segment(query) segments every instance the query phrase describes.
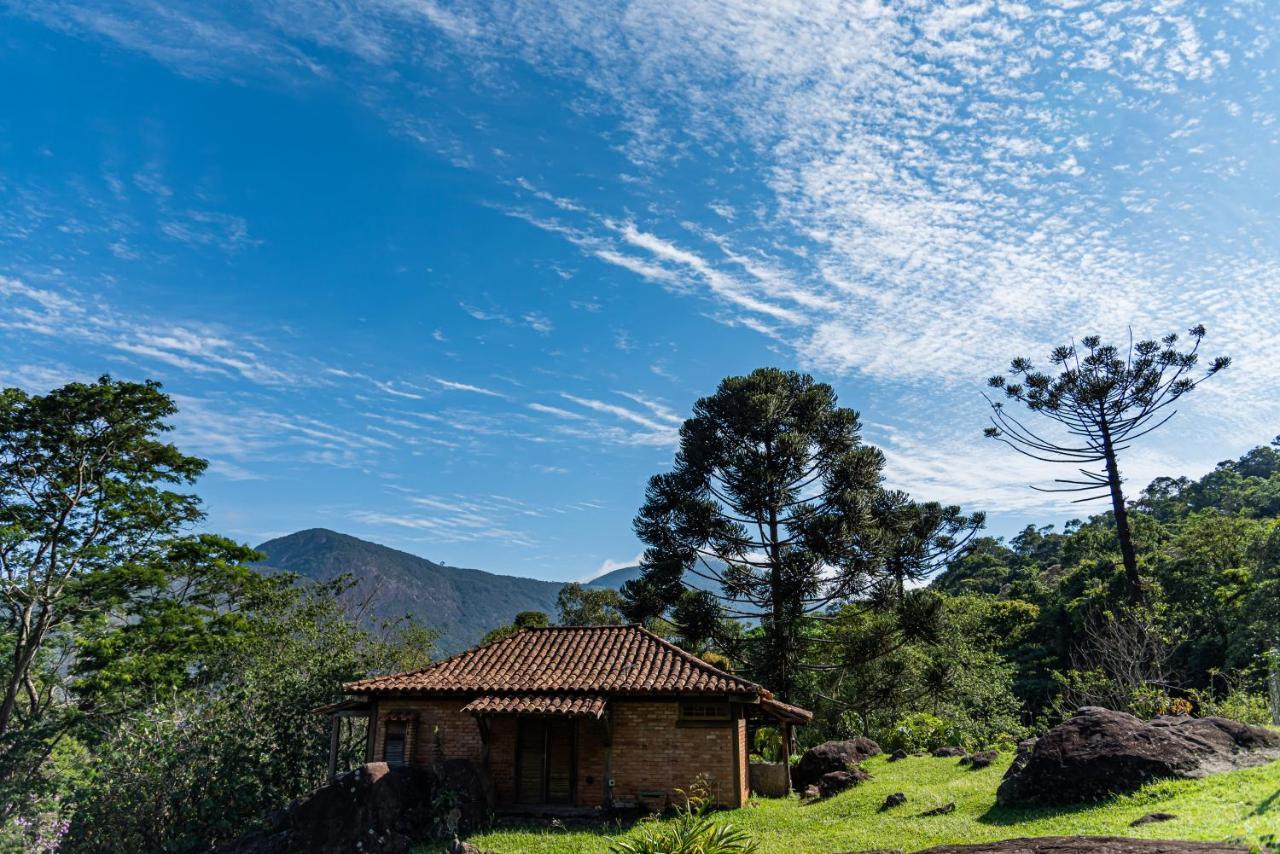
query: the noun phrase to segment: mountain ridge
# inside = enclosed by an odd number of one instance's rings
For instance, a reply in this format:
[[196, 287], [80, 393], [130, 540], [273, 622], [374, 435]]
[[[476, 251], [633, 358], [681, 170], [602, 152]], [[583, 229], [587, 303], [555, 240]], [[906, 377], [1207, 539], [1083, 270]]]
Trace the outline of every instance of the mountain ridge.
[[492, 573], [484, 570], [444, 565], [413, 554], [324, 528], [311, 528], [269, 540], [256, 547], [265, 557], [256, 565], [258, 569], [291, 572], [320, 583], [349, 573], [355, 581], [354, 592], [359, 601], [369, 600], [371, 617], [389, 619], [408, 616], [440, 632], [439, 649], [450, 654], [475, 644], [492, 628], [510, 623], [519, 611], [536, 610], [555, 615], [556, 598], [564, 583]]

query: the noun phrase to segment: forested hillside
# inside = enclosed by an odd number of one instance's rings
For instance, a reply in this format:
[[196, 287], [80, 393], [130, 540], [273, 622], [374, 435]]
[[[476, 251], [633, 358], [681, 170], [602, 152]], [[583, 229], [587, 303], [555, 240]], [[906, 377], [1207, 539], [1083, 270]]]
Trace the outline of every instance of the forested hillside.
[[313, 581], [330, 581], [347, 574], [355, 584], [349, 596], [366, 604], [365, 622], [406, 617], [431, 626], [438, 634], [437, 647], [443, 653], [457, 652], [480, 641], [487, 631], [507, 623], [522, 611], [554, 612], [562, 583], [522, 578], [439, 564], [407, 553], [326, 529], [309, 529], [265, 542], [256, 548], [263, 556], [261, 567], [292, 572]]
[[[971, 551], [951, 563], [931, 586], [941, 594], [987, 596], [1022, 619], [999, 649], [1015, 666], [1015, 691], [1033, 715], [1070, 701], [1096, 700], [1103, 704], [1153, 708], [1177, 696], [1197, 702], [1226, 694], [1240, 703], [1252, 703], [1259, 716], [1275, 649], [1280, 645], [1280, 439], [1257, 447], [1236, 459], [1222, 462], [1202, 478], [1160, 477], [1145, 488], [1130, 510], [1141, 569], [1153, 600], [1154, 634], [1144, 640], [1116, 633], [1110, 605], [1121, 586], [1111, 513], [1070, 522], [1061, 528], [1029, 526], [1009, 541], [985, 537], [974, 541]], [[1140, 658], [1135, 643], [1151, 645], [1156, 655], [1143, 672], [1129, 670]]]

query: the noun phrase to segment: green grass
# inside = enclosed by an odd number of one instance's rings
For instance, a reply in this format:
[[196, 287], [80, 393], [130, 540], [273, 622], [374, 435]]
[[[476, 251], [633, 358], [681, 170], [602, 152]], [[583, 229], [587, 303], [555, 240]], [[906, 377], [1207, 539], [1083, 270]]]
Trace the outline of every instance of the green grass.
[[[994, 806], [996, 788], [1012, 756], [1007, 756], [990, 768], [970, 772], [951, 759], [914, 757], [892, 764], [877, 756], [863, 765], [874, 778], [832, 799], [805, 805], [797, 799], [755, 799], [744, 809], [723, 812], [720, 819], [745, 828], [760, 844], [761, 854], [814, 854], [899, 847], [907, 853], [942, 843], [972, 843], [1027, 836], [1100, 835], [1256, 843], [1269, 835], [1280, 835], [1280, 762], [1194, 781], [1154, 782], [1135, 793], [1098, 804], [1071, 808], [1010, 809]], [[550, 827], [544, 826], [503, 826], [469, 840], [499, 854], [585, 854], [608, 851], [611, 842], [629, 834], [626, 827]], [[1156, 811], [1176, 814], [1177, 820], [1130, 829], [1133, 819]], [[906, 793], [908, 803], [886, 813], [876, 812], [887, 795], [899, 791]], [[949, 815], [921, 818], [920, 812], [954, 801], [957, 809]], [[420, 847], [419, 854], [437, 850]]]

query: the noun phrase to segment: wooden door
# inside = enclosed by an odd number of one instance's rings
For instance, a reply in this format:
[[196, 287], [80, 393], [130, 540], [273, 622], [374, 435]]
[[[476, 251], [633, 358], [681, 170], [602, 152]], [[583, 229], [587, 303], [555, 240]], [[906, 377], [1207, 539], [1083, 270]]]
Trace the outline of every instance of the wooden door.
[[546, 755], [547, 781], [545, 802], [551, 804], [572, 804], [573, 772], [574, 722], [570, 720], [553, 720], [547, 722], [547, 751]]
[[528, 804], [572, 804], [574, 789], [574, 721], [532, 717], [519, 719], [517, 729], [517, 802]]

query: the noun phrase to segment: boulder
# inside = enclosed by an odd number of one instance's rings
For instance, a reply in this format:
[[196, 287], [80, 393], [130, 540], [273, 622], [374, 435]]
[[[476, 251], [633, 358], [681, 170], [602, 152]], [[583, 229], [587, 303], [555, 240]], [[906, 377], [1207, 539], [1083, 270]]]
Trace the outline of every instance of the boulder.
[[1174, 820], [1178, 817], [1174, 814], [1162, 812], [1152, 812], [1141, 817], [1130, 823], [1130, 827], [1136, 827], [1143, 826], [1148, 824], [1164, 822]]
[[274, 815], [271, 825], [266, 830], [250, 834], [218, 849], [221, 854], [278, 854], [303, 850], [317, 854], [338, 854], [352, 851], [394, 853], [409, 851], [419, 841], [468, 833], [481, 827], [487, 819], [489, 796], [483, 776], [473, 763], [463, 760], [451, 760], [428, 767], [388, 766], [385, 762], [369, 763], [343, 775]]
[[888, 762], [893, 762], [900, 761], [907, 758], [908, 754], [903, 749], [897, 749], [888, 758]]
[[972, 770], [976, 770], [988, 767], [994, 763], [999, 757], [999, 753], [993, 749], [972, 754], [965, 760], [960, 760], [967, 763]]
[[1280, 759], [1280, 733], [1219, 718], [1160, 718], [1148, 723], [1128, 714], [1087, 706], [1071, 718], [1048, 732], [1023, 751], [1006, 774], [997, 792], [997, 802], [1002, 805], [1058, 804], [1086, 802], [1133, 790], [1157, 778], [1196, 778]]
[[1250, 850], [1246, 846], [1218, 843], [1187, 842], [1171, 840], [1148, 840], [1111, 837], [1040, 837], [1013, 839], [973, 845], [941, 845], [919, 852], [919, 854], [1244, 854]]
[[944, 746], [936, 749], [932, 751], [932, 756], [940, 758], [945, 758], [964, 757], [968, 755], [967, 751], [964, 748], [956, 746]]
[[955, 811], [956, 807], [955, 802], [949, 802], [943, 805], [920, 813], [920, 817], [930, 817], [948, 814]]
[[818, 789], [821, 797], [827, 798], [846, 790], [865, 780], [870, 779], [870, 775], [858, 768], [850, 770], [833, 771], [823, 775], [818, 782]]
[[883, 812], [906, 803], [907, 799], [904, 793], [899, 792], [888, 795], [878, 810]]
[[849, 740], [824, 742], [807, 750], [793, 769], [791, 775], [793, 789], [803, 791], [807, 786], [817, 784], [823, 775], [836, 771], [848, 771], [856, 767], [860, 762], [869, 757], [881, 753], [880, 746], [870, 739], [861, 737]]
[[801, 794], [801, 797], [806, 800], [816, 800], [821, 797], [821, 793], [817, 785], [810, 785], [805, 787], [805, 788]]

